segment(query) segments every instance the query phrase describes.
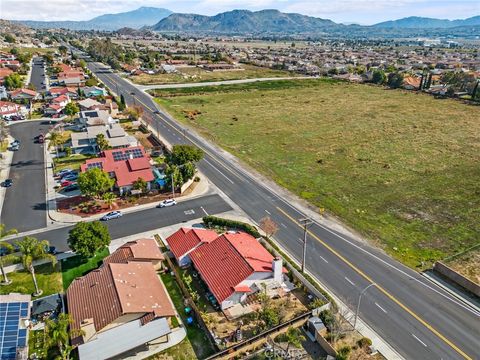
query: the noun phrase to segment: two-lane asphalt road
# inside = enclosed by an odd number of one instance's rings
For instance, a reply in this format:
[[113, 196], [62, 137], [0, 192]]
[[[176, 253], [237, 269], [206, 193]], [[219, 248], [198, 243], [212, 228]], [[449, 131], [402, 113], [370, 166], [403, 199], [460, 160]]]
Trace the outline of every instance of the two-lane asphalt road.
[[[464, 306], [441, 289], [424, 279], [416, 272], [402, 265], [368, 245], [361, 244], [317, 223], [310, 226], [307, 256], [307, 270], [353, 309], [355, 309], [360, 292], [371, 283], [376, 283], [363, 296], [359, 316], [406, 359], [480, 359], [480, 319], [479, 314]], [[256, 222], [268, 215], [279, 225], [279, 230], [275, 237], [278, 243], [297, 259], [301, 258], [303, 232], [297, 220], [306, 216], [302, 212], [234, 163], [224, 153], [194, 134], [185, 131], [183, 127], [158, 107], [150, 97], [100, 63], [89, 62], [88, 67], [113, 91], [117, 91], [125, 96], [127, 103], [141, 104], [145, 110], [145, 115], [152, 119], [164, 138], [171, 143], [192, 143], [205, 150], [205, 158], [199, 165], [200, 170]]]
[[[157, 229], [179, 223], [190, 221], [205, 216], [206, 214], [213, 215], [229, 211], [233, 209], [218, 195], [210, 195], [180, 202], [175, 206], [161, 209], [155, 208], [124, 214], [121, 218], [112, 220], [105, 222], [109, 229], [112, 239], [116, 239], [132, 235]], [[67, 244], [68, 233], [73, 226], [64, 227], [40, 232], [32, 235], [41, 240], [45, 239], [49, 241], [51, 245], [56, 247], [57, 251], [64, 252], [70, 250]], [[12, 238], [8, 242], [14, 242], [18, 238]]]
[[34, 137], [41, 133], [45, 133], [50, 129], [51, 125], [46, 125], [40, 121], [29, 121], [10, 125], [10, 131], [12, 136], [20, 141], [20, 149], [14, 153], [10, 171], [9, 177], [13, 179], [13, 186], [7, 189], [0, 217], [0, 223], [5, 224], [7, 229], [15, 228], [20, 232], [22, 232], [46, 227], [46, 203], [45, 180], [44, 149], [44, 144], [34, 143]]
[[40, 57], [34, 57], [32, 61], [32, 69], [30, 81], [30, 84], [34, 86], [35, 90], [38, 92], [44, 92], [46, 89], [46, 82], [45, 69], [43, 66], [43, 59]]

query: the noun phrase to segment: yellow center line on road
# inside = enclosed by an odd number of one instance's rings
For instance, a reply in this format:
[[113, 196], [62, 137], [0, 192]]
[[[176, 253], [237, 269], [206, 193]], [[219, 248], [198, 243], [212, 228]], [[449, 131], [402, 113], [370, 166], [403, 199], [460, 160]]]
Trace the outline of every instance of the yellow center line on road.
[[[361, 276], [368, 281], [375, 284], [375, 287], [390, 299], [418, 321], [439, 338], [467, 360], [473, 360], [473, 359], [437, 330], [434, 328], [413, 311], [401, 302], [386, 290], [380, 286], [371, 278], [337, 251], [309, 230], [306, 230], [309, 234], [331, 252], [339, 258], [346, 264]], [[276, 209], [299, 227], [303, 229], [303, 225], [279, 207]]]

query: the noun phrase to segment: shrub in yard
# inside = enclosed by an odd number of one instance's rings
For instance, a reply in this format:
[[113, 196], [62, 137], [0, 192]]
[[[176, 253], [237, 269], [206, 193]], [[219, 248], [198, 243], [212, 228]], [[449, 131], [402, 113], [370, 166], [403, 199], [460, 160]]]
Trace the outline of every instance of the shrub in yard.
[[323, 310], [319, 315], [319, 317], [322, 321], [329, 331], [331, 331], [335, 321], [334, 314], [329, 310]]
[[217, 217], [213, 216], [205, 216], [202, 220], [207, 227], [221, 226], [222, 227], [231, 228], [241, 230], [257, 238], [261, 236], [255, 227], [249, 224], [243, 222], [227, 219]]
[[372, 345], [372, 343], [371, 339], [367, 338], [368, 337], [364, 337], [360, 339], [357, 342], [358, 347], [363, 348], [364, 348], [368, 347]]
[[347, 360], [351, 351], [351, 347], [349, 346], [342, 346], [337, 352], [336, 360]]

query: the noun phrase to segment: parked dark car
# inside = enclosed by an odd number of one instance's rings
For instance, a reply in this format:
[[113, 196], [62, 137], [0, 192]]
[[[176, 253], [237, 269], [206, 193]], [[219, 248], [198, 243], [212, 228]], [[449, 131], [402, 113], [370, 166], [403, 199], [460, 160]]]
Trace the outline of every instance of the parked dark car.
[[5, 181], [1, 183], [1, 186], [7, 188], [7, 187], [11, 187], [13, 184], [13, 180], [11, 179], [6, 179]]

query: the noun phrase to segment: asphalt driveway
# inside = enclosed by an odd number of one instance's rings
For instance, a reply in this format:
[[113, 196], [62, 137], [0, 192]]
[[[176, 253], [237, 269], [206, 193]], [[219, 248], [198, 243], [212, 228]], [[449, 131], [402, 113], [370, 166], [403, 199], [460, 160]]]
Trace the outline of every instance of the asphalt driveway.
[[46, 133], [51, 126], [39, 121], [28, 121], [28, 122], [13, 124], [10, 127], [10, 132], [12, 136], [20, 141], [20, 149], [14, 153], [9, 178], [13, 179], [13, 186], [7, 189], [1, 214], [0, 215], [0, 223], [5, 224], [7, 229], [14, 228], [21, 232], [42, 228], [46, 227], [46, 205], [44, 151], [44, 144], [40, 144], [34, 143], [34, 137], [41, 133]]

